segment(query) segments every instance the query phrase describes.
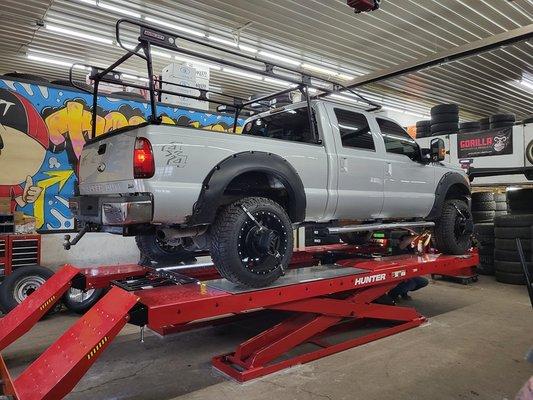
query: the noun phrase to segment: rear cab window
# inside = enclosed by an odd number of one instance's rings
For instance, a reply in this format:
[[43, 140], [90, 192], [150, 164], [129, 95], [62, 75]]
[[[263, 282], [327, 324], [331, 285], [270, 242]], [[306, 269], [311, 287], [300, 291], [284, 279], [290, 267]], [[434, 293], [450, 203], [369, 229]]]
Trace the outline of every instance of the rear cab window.
[[[301, 108], [279, 111], [247, 122], [243, 128], [242, 135], [248, 135], [303, 143], [318, 144], [310, 128], [309, 123], [308, 110], [306, 106]], [[313, 113], [313, 122], [314, 120], [314, 111]], [[315, 122], [315, 131], [317, 131]]]
[[417, 161], [420, 157], [420, 150], [418, 145], [414, 139], [399, 125], [392, 121], [380, 118], [375, 118], [380, 128], [387, 153], [388, 152], [408, 156], [412, 161]]

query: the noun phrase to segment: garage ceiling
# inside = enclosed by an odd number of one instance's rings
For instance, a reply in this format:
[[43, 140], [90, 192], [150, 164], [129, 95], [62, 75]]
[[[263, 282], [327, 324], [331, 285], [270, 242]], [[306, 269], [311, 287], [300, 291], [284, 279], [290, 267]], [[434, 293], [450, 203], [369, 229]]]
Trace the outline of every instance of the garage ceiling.
[[[381, 10], [357, 15], [341, 0], [199, 0], [177, 1], [166, 0], [100, 1], [99, 7], [94, 0], [2, 0], [0, 7], [0, 52], [0, 73], [15, 71], [37, 74], [50, 79], [67, 79], [69, 62], [77, 61], [106, 66], [124, 53], [114, 42], [114, 22], [128, 12], [233, 41], [239, 35], [239, 43], [305, 63], [336, 71], [347, 76], [331, 78], [348, 85], [349, 79], [421, 59], [457, 47], [522, 27], [533, 27], [533, 0], [383, 0]], [[460, 105], [462, 119], [474, 119], [498, 112], [514, 112], [520, 118], [533, 113], [533, 89], [519, 83], [527, 74], [533, 74], [533, 42], [522, 41], [508, 46], [406, 75], [367, 85], [358, 89], [389, 107], [422, 116], [427, 115], [432, 105], [444, 102], [454, 102]], [[245, 96], [280, 89], [280, 85], [219, 71], [211, 70], [212, 83], [231, 95]], [[110, 40], [109, 44], [91, 42], [86, 39], [57, 32], [58, 27]], [[57, 65], [28, 59], [28, 54], [54, 59], [65, 65]], [[168, 58], [154, 56], [155, 70], [159, 71], [172, 61]], [[145, 70], [141, 61], [131, 61], [126, 68], [143, 75]], [[45, 27], [56, 26], [56, 33]]]

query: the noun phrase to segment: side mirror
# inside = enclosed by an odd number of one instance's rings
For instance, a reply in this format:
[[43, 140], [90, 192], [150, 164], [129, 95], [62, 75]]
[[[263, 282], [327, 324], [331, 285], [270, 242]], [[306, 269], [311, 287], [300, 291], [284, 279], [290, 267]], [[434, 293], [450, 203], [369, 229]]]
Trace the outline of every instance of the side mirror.
[[431, 140], [430, 145], [430, 154], [431, 160], [435, 162], [439, 161], [443, 161], [445, 158], [446, 152], [444, 140], [440, 138], [436, 138]]

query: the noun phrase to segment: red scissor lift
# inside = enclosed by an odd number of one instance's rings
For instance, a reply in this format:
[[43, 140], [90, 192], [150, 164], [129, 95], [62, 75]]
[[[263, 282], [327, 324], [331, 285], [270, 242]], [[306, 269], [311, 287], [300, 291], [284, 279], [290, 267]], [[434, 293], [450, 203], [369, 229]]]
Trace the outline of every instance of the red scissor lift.
[[[293, 312], [286, 319], [238, 346], [234, 352], [214, 357], [212, 361], [214, 368], [239, 381], [245, 381], [316, 359], [418, 326], [426, 320], [413, 308], [380, 304], [373, 302], [404, 279], [430, 274], [470, 275], [479, 261], [475, 252], [462, 256], [448, 256], [433, 254], [372, 257], [361, 255], [361, 249], [345, 245], [315, 246], [295, 252], [287, 273], [272, 286], [260, 289], [239, 288], [220, 278], [212, 265], [166, 268], [158, 271], [138, 265], [122, 265], [80, 269], [66, 265], [14, 310], [0, 320], [0, 351], [27, 332], [53, 305], [70, 286], [93, 288], [112, 286], [108, 293], [16, 378], [11, 377], [2, 357], [0, 361], [3, 395], [18, 400], [59, 399], [68, 394], [127, 322], [144, 326], [162, 335], [191, 329], [211, 323], [216, 319], [263, 309]], [[365, 323], [377, 320], [387, 323], [372, 332], [346, 339], [346, 332], [354, 332]], [[313, 344], [308, 352], [292, 352], [298, 345]], [[342, 331], [344, 335], [342, 340], [329, 340]]]

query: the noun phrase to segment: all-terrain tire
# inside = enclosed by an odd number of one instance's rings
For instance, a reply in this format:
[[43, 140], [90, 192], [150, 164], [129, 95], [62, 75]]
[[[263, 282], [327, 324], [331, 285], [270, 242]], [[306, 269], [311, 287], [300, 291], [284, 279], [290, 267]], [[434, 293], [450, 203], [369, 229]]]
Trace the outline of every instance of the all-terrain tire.
[[435, 124], [452, 123], [457, 124], [459, 121], [459, 115], [456, 113], [441, 113], [433, 115], [432, 114], [431, 120], [431, 124]]
[[494, 220], [495, 215], [495, 211], [472, 211], [472, 213], [473, 219], [475, 223], [490, 222]]
[[[517, 251], [516, 239], [506, 239], [496, 238], [495, 241], [494, 246], [496, 249]], [[531, 240], [529, 239], [520, 239], [520, 241], [522, 245], [523, 250], [527, 251], [532, 249], [531, 248]]]
[[492, 192], [473, 192], [471, 196], [472, 200], [472, 203], [483, 202], [490, 202], [495, 201], [494, 193]]
[[[211, 256], [216, 267], [222, 276], [234, 283], [250, 287], [262, 287], [267, 286], [279, 278], [291, 259], [293, 246], [293, 235], [291, 222], [283, 207], [271, 199], [260, 197], [248, 197], [237, 201], [227, 206], [220, 211], [210, 229], [211, 241]], [[245, 226], [250, 223], [250, 218], [243, 208], [256, 217], [262, 213], [267, 214], [280, 226], [279, 235], [281, 246], [278, 252], [281, 256], [276, 267], [265, 271], [254, 271], [244, 265], [241, 256], [240, 240]]]
[[533, 189], [521, 189], [517, 190], [512, 190], [507, 193], [507, 201], [509, 209], [512, 213], [522, 212], [527, 213], [533, 213]]
[[[464, 254], [471, 246], [471, 236], [470, 225], [473, 229], [472, 215], [468, 205], [464, 201], [452, 199], [444, 202], [441, 214], [436, 222], [434, 238], [437, 250], [446, 254]], [[466, 217], [465, 224], [467, 225], [464, 231], [459, 227], [460, 213]]]
[[494, 236], [494, 223], [489, 222], [491, 223], [478, 223], [474, 225], [474, 232], [479, 236], [488, 236], [493, 238]]
[[177, 246], [166, 246], [158, 240], [155, 234], [150, 235], [136, 235], [135, 240], [141, 254], [141, 258], [144, 257], [152, 261], [159, 262], [177, 262], [175, 263], [184, 262], [192, 262], [196, 261], [194, 253], [185, 249], [181, 245]]
[[513, 227], [511, 228], [520, 227], [526, 227], [530, 228], [533, 224], [533, 214], [524, 214], [516, 215], [510, 214], [508, 215], [500, 216], [495, 219], [495, 228], [506, 227]]
[[430, 109], [430, 113], [432, 116], [435, 115], [445, 113], [451, 113], [458, 114], [459, 112], [459, 106], [456, 104], [440, 104], [435, 106]]
[[[494, 263], [495, 269], [501, 272], [515, 274], [523, 274], [523, 269], [521, 263], [522, 262], [504, 261], [496, 260]], [[529, 271], [533, 273], [533, 262], [527, 262], [526, 264]]]
[[[515, 250], [506, 250], [494, 248], [494, 256], [495, 260], [499, 261], [503, 261], [520, 262], [520, 258], [518, 252]], [[530, 251], [524, 250], [524, 255], [526, 262], [531, 262], [532, 260]]]
[[505, 122], [514, 122], [516, 118], [515, 114], [494, 114], [489, 117], [489, 121], [492, 125], [492, 123]]
[[494, 211], [496, 208], [496, 203], [493, 201], [485, 201], [481, 202], [473, 202], [472, 205], [472, 211]]
[[498, 282], [509, 284], [520, 285], [525, 285], [526, 283], [526, 279], [524, 274], [516, 274], [501, 272], [502, 271], [495, 270], [495, 277]]
[[532, 228], [530, 227], [495, 227], [494, 232], [495, 237], [502, 239], [514, 239], [518, 237], [526, 239], [530, 239]]

